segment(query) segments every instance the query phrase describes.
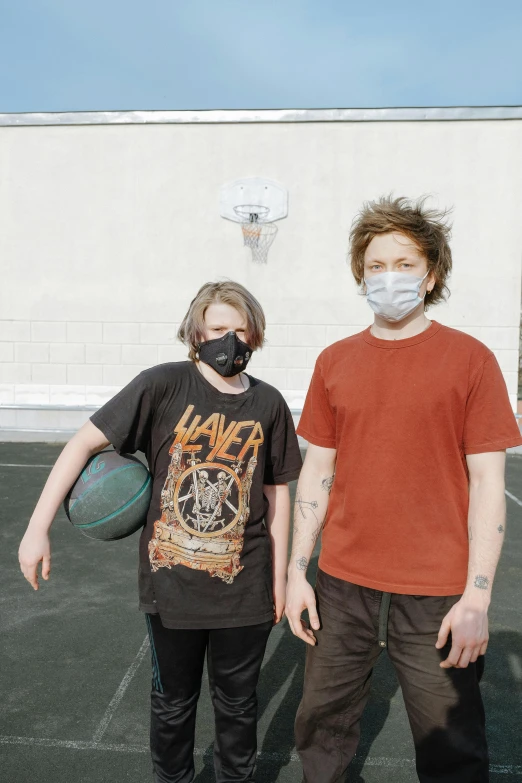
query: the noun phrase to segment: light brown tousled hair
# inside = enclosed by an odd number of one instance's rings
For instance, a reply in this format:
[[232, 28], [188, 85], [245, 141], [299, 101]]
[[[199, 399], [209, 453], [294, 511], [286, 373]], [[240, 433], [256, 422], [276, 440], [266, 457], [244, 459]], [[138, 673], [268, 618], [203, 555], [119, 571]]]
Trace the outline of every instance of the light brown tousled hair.
[[265, 315], [259, 302], [245, 287], [235, 281], [228, 281], [206, 283], [199, 290], [196, 296], [192, 301], [178, 331], [178, 339], [189, 348], [189, 358], [194, 362], [198, 356], [199, 345], [203, 338], [205, 326], [204, 319], [206, 310], [211, 304], [220, 303], [232, 306], [246, 318], [246, 329], [245, 340], [253, 351], [263, 346], [266, 326]]
[[358, 285], [364, 285], [364, 256], [367, 248], [374, 236], [394, 232], [399, 232], [405, 235], [415, 244], [427, 259], [428, 271], [435, 275], [435, 284], [430, 294], [425, 297], [425, 309], [446, 299], [450, 292], [446, 283], [452, 268], [452, 256], [449, 242], [451, 227], [446, 221], [448, 211], [441, 211], [424, 207], [427, 196], [422, 197], [415, 201], [402, 197], [383, 196], [376, 201], [365, 202], [361, 210], [353, 222], [350, 234], [350, 248], [351, 270]]

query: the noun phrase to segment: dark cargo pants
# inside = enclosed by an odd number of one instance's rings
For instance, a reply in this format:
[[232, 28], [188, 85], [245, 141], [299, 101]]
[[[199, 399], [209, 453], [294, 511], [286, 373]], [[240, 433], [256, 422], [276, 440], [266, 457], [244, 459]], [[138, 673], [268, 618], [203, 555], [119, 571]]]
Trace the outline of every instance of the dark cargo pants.
[[358, 586], [318, 571], [316, 590], [321, 629], [316, 632], [317, 646], [307, 648], [303, 698], [296, 719], [296, 745], [303, 765], [304, 783], [340, 783], [356, 751], [360, 734], [360, 719], [368, 698], [372, 669], [381, 651], [386, 647], [400, 682], [416, 749], [416, 768], [420, 783], [486, 783], [489, 779], [484, 712], [479, 686], [484, 664], [483, 656], [465, 669], [441, 669], [439, 665], [449, 652], [450, 644], [438, 651], [435, 646], [442, 619], [460, 596], [437, 597], [391, 594]]

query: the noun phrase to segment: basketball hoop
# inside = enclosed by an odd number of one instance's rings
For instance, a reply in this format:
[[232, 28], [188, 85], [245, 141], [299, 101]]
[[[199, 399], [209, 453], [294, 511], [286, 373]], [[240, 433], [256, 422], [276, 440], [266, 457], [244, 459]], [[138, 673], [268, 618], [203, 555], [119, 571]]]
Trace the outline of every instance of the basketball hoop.
[[252, 255], [252, 261], [258, 264], [266, 264], [268, 252], [276, 237], [278, 232], [275, 222], [288, 217], [288, 192], [282, 185], [269, 179], [256, 177], [247, 177], [223, 184], [220, 190], [220, 213], [221, 217], [241, 225], [244, 246], [250, 248]]
[[241, 220], [241, 227], [243, 235], [244, 245], [252, 250], [252, 260], [256, 263], [267, 263], [268, 251], [272, 244], [278, 231], [277, 227], [274, 223], [264, 222], [269, 213], [269, 208], [259, 205], [242, 205], [234, 208], [234, 211]]

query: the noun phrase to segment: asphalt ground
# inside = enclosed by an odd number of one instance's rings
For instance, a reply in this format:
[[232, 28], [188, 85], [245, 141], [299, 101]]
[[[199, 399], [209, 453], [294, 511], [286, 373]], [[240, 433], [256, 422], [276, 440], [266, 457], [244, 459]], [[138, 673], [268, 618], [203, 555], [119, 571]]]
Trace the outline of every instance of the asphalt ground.
[[[151, 780], [148, 750], [148, 703], [151, 673], [145, 623], [137, 607], [136, 573], [138, 536], [112, 543], [92, 542], [73, 529], [61, 511], [52, 530], [53, 568], [51, 579], [36, 594], [22, 578], [17, 563], [18, 544], [49, 471], [61, 447], [52, 445], [0, 443], [0, 509], [2, 540], [0, 559], [1, 658], [0, 663], [0, 780], [6, 783], [144, 783]], [[507, 468], [508, 510], [507, 538], [498, 572], [491, 611], [491, 638], [483, 684], [492, 766], [491, 781], [522, 782], [522, 610], [519, 597], [522, 574], [522, 456], [509, 455]], [[293, 741], [293, 721], [300, 698], [304, 665], [304, 645], [292, 636], [286, 622], [272, 631], [259, 686], [259, 783], [300, 783], [301, 775]], [[391, 781], [398, 783], [416, 782], [413, 747], [400, 690], [390, 662], [383, 653], [375, 669], [370, 701], [363, 718], [361, 745], [346, 778], [351, 783]], [[196, 741], [197, 783], [213, 782], [212, 761], [213, 719], [208, 687], [204, 685], [199, 709]]]

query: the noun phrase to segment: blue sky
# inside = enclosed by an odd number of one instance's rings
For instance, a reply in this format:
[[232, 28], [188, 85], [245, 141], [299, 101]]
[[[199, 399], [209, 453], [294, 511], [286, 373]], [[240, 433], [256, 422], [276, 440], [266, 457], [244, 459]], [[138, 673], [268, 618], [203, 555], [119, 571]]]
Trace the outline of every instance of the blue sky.
[[379, 106], [505, 105], [522, 104], [522, 2], [518, 0], [449, 0], [407, 2], [399, 0], [264, 0], [76, 0], [0, 0], [0, 112], [155, 109], [372, 107]]

